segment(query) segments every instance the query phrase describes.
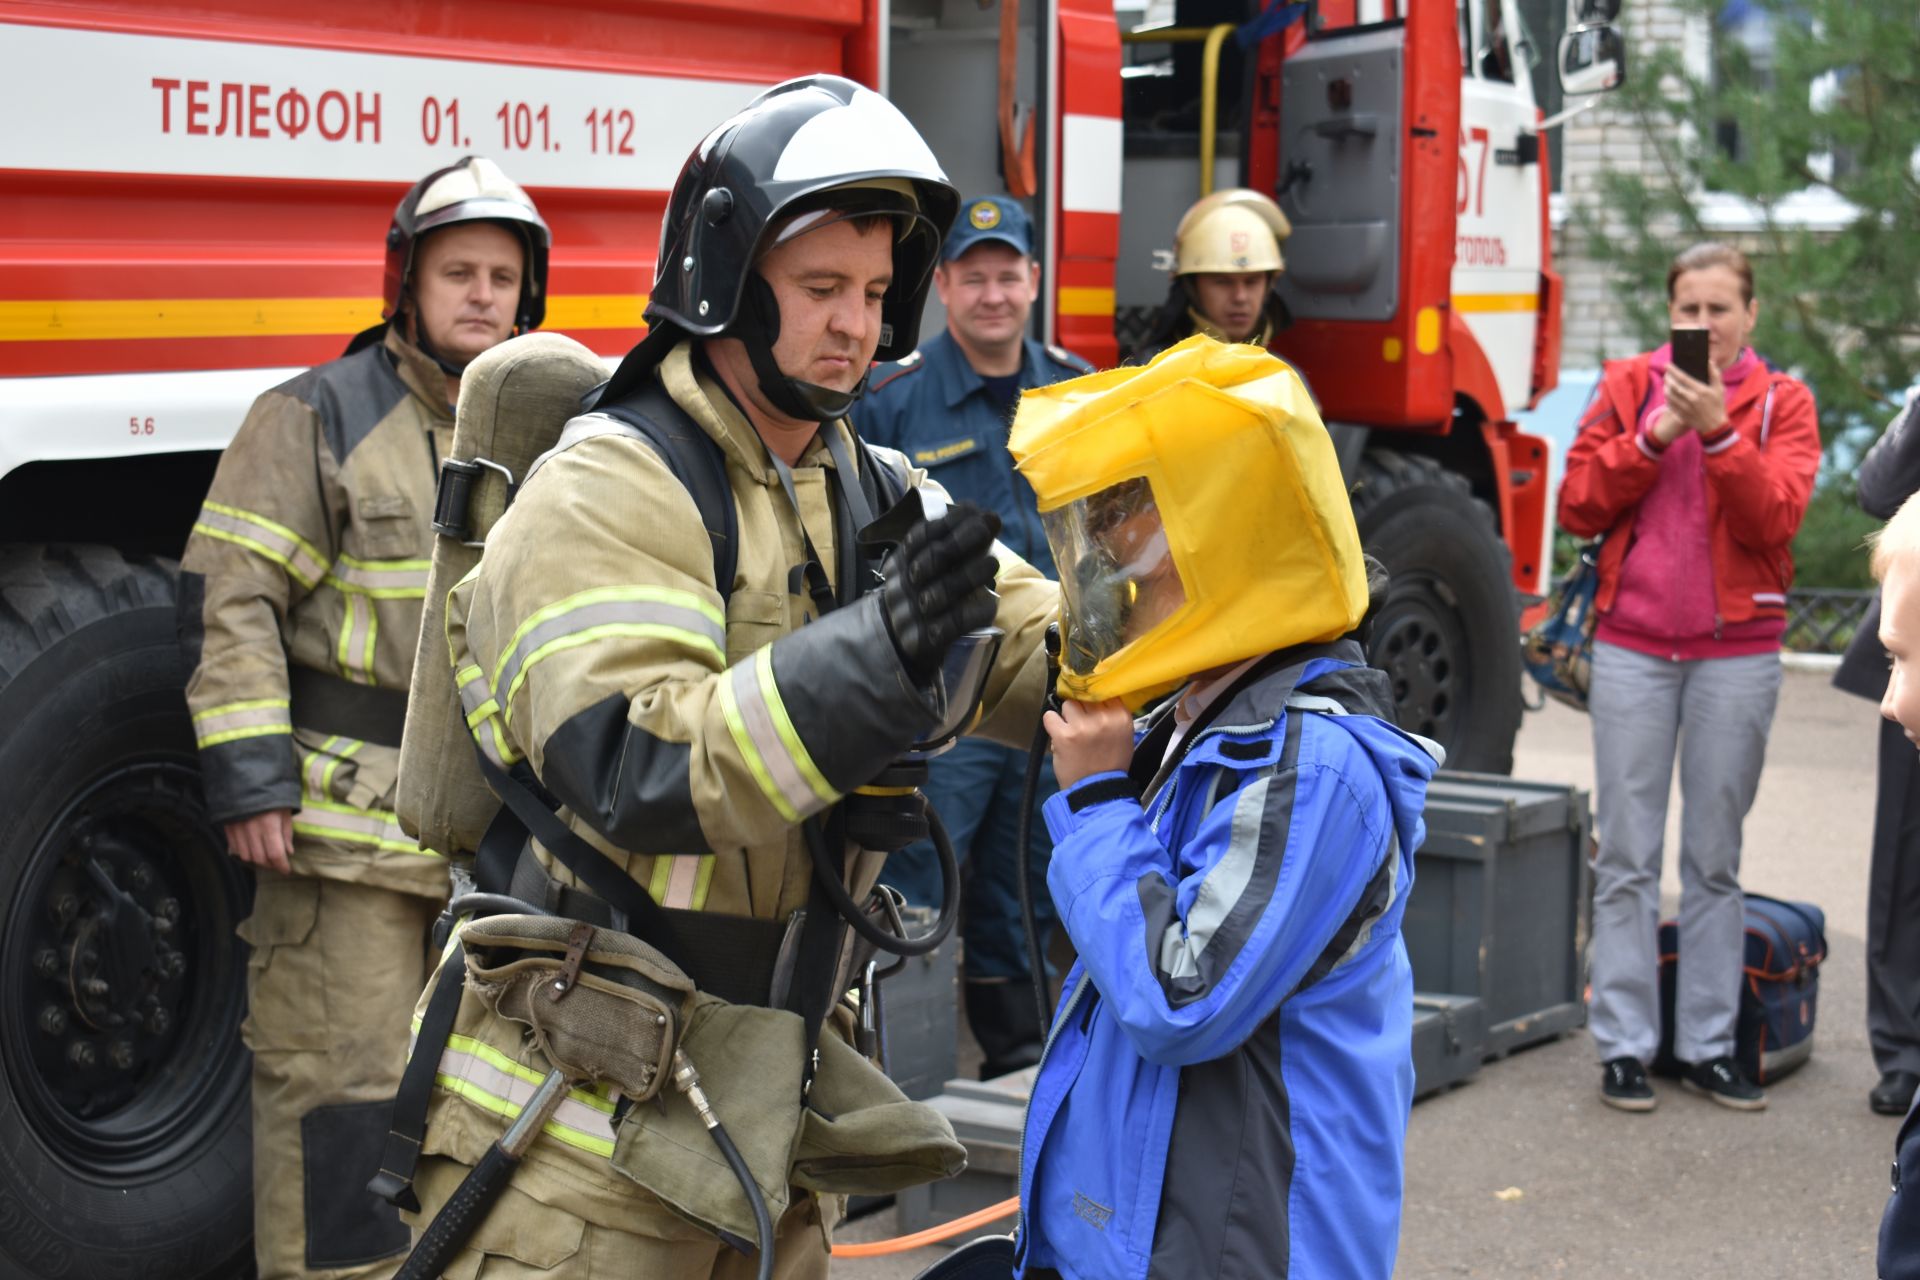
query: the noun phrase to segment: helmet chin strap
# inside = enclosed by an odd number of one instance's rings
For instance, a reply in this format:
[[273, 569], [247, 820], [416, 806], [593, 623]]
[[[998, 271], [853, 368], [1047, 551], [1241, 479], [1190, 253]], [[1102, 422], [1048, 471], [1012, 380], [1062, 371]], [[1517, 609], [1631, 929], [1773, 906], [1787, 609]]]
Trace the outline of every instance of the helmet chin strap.
[[852, 390], [841, 392], [786, 375], [779, 367], [772, 351], [780, 332], [778, 304], [768, 283], [755, 271], [748, 276], [738, 316], [726, 334], [742, 341], [757, 377], [759, 389], [775, 409], [792, 418], [825, 423], [844, 416], [863, 395], [870, 375], [864, 374]]
[[418, 318], [418, 303], [409, 296], [411, 304], [403, 313], [407, 320], [408, 334], [414, 346], [427, 356], [448, 376], [460, 379], [470, 361], [456, 363], [443, 356], [434, 348]]

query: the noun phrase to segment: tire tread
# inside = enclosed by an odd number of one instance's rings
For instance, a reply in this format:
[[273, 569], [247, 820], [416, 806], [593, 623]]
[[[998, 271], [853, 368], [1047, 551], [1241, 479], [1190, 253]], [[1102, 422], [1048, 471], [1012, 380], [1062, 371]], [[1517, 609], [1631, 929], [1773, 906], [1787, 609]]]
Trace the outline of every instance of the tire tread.
[[[1437, 458], [1376, 447], [1365, 452], [1351, 503], [1357, 523], [1364, 527], [1370, 515], [1401, 504], [1423, 489], [1438, 489], [1471, 512], [1486, 540], [1496, 549], [1503, 582], [1511, 592], [1511, 551], [1502, 537], [1493, 507], [1475, 494], [1466, 476], [1445, 466]], [[1510, 722], [1504, 731], [1487, 726], [1469, 751], [1454, 750], [1459, 762], [1449, 761], [1452, 768], [1472, 767], [1480, 771], [1507, 773], [1511, 768], [1513, 742], [1521, 720], [1518, 615], [1516, 602], [1512, 660], [1514, 686], [1510, 698], [1495, 698], [1493, 718]], [[1504, 741], [1493, 741], [1495, 733], [1503, 735]]]
[[10, 685], [39, 657], [63, 639], [112, 614], [147, 607], [172, 608], [176, 562], [149, 555], [126, 556], [114, 548], [83, 544], [10, 545], [0, 551], [0, 689]]

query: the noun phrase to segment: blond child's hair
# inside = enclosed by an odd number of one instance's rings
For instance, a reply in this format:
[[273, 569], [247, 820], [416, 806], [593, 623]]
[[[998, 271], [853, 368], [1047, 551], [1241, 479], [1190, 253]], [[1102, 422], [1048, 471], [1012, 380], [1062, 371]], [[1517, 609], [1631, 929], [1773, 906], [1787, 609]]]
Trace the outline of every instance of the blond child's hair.
[[1885, 526], [1871, 535], [1868, 541], [1871, 549], [1871, 571], [1875, 581], [1884, 583], [1895, 564], [1913, 566], [1920, 563], [1916, 558], [1920, 553], [1920, 493], [1908, 497]]

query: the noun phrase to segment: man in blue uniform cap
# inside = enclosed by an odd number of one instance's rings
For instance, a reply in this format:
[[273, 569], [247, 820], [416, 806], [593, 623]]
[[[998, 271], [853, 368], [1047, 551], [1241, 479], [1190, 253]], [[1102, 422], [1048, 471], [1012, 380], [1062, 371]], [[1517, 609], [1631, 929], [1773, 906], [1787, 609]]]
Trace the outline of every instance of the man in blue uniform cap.
[[[1039, 267], [1032, 254], [1032, 223], [1022, 206], [1005, 196], [966, 200], [945, 245], [933, 279], [947, 314], [947, 329], [907, 356], [874, 370], [869, 390], [850, 415], [864, 439], [900, 450], [959, 498], [996, 510], [1003, 523], [1001, 540], [1046, 574], [1055, 573], [1032, 490], [1015, 471], [1007, 449], [1008, 429], [1021, 391], [1092, 371], [1087, 361], [1028, 336], [1029, 318], [1039, 287]], [[1020, 915], [1014, 858], [1026, 753], [981, 740], [963, 740], [933, 763], [925, 793], [949, 831], [958, 857], [969, 870], [964, 898], [966, 1003], [970, 1025], [985, 1054], [983, 1079], [1031, 1065], [1039, 1056], [1044, 1034], [1033, 1002]], [[933, 847], [924, 841], [893, 855], [883, 876], [915, 905], [937, 906], [941, 888]], [[1031, 826], [1030, 883], [1044, 938], [1055, 920], [1045, 883], [1050, 841], [1037, 815]], [[1044, 766], [1036, 806], [1056, 791], [1051, 765]]]

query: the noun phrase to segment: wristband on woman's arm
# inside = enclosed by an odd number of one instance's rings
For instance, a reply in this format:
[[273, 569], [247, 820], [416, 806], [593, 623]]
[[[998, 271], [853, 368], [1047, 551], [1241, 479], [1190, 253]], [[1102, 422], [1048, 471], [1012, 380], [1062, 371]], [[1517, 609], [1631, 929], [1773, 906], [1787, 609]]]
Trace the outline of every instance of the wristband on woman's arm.
[[1652, 426], [1653, 418], [1648, 418], [1641, 426], [1636, 435], [1636, 439], [1642, 452], [1650, 458], [1657, 460], [1668, 447], [1668, 442], [1661, 441], [1654, 433]]
[[1717, 453], [1732, 445], [1736, 432], [1733, 423], [1729, 420], [1723, 424], [1721, 428], [1710, 434], [1702, 433], [1700, 438], [1706, 453]]

